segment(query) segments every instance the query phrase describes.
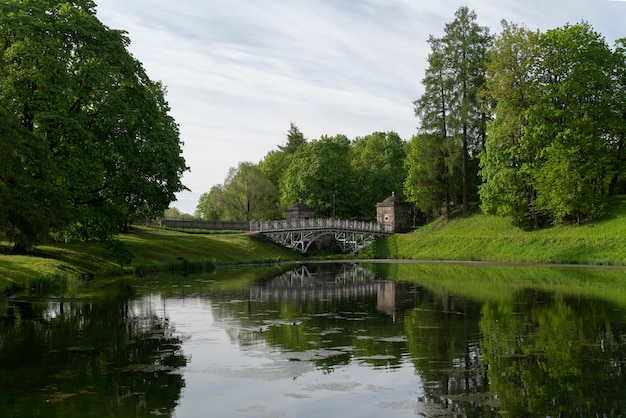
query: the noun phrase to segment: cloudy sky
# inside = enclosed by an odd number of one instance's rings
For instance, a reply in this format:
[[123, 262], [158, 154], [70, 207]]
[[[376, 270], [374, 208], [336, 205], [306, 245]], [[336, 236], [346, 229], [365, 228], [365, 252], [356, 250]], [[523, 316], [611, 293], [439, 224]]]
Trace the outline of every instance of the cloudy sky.
[[609, 45], [626, 34], [626, 1], [588, 0], [316, 0], [96, 0], [99, 19], [110, 28], [126, 30], [131, 40], [130, 51], [143, 63], [150, 77], [167, 85], [171, 113], [180, 126], [184, 157], [191, 169], [182, 180], [191, 191], [178, 194], [178, 200], [170, 205], [186, 213], [193, 213], [199, 197], [214, 185], [223, 183], [229, 168], [243, 161], [259, 162], [268, 152], [285, 143], [290, 122], [294, 122], [309, 140], [325, 135], [345, 134], [351, 139], [378, 131], [396, 131], [403, 139], [410, 139], [419, 125], [411, 105], [422, 93], [421, 84], [429, 51], [427, 40], [429, 35], [442, 36], [445, 24], [453, 20], [455, 11], [463, 5], [477, 12], [479, 24], [489, 27], [492, 33], [500, 33], [502, 19], [535, 29], [545, 30], [584, 20], [605, 37]]

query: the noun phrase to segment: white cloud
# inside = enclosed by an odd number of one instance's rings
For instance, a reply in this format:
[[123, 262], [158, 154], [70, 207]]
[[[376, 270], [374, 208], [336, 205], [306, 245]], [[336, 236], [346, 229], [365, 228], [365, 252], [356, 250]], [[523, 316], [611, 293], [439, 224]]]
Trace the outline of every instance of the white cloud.
[[162, 81], [167, 87], [172, 114], [180, 125], [186, 160], [191, 169], [182, 180], [193, 192], [180, 194], [175, 206], [185, 212], [193, 212], [199, 196], [225, 179], [228, 169], [243, 161], [258, 162], [268, 152], [284, 142], [291, 121], [309, 138], [342, 133], [352, 138], [376, 131], [396, 131], [407, 140], [415, 132], [418, 121], [414, 118], [412, 101], [419, 97], [429, 48], [426, 42], [430, 34], [441, 36], [446, 23], [453, 21], [455, 10], [466, 5], [477, 12], [479, 23], [498, 33], [502, 19], [544, 30], [586, 20], [611, 43], [623, 35], [620, 19], [626, 12], [626, 5], [600, 0], [564, 1], [475, 0], [466, 2], [442, 0], [428, 2], [413, 0], [289, 0], [177, 0], [102, 0], [98, 2], [98, 16], [109, 27], [128, 31], [131, 42], [130, 51], [143, 63], [152, 79]]

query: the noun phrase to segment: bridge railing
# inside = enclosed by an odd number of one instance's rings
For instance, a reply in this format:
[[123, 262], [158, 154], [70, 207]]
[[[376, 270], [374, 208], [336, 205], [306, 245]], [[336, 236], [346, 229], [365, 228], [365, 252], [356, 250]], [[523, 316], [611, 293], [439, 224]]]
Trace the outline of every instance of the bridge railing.
[[374, 222], [354, 221], [347, 220], [311, 218], [309, 219], [298, 219], [280, 220], [259, 222], [255, 221], [250, 223], [250, 232], [272, 232], [307, 229], [307, 230], [316, 229], [332, 229], [361, 232], [374, 233], [392, 233], [392, 225], [385, 225]]

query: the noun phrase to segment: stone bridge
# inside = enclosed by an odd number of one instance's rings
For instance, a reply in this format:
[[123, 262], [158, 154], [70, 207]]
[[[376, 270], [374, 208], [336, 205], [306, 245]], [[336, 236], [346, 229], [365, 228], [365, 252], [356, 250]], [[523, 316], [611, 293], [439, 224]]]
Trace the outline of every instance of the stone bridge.
[[333, 219], [301, 218], [262, 222], [250, 222], [250, 232], [258, 232], [271, 239], [289, 248], [295, 249], [301, 253], [307, 253], [310, 247], [314, 242], [322, 237], [331, 236], [338, 242], [343, 252], [351, 251], [355, 253], [371, 244], [380, 238], [393, 232], [393, 226], [371, 222], [353, 221]]

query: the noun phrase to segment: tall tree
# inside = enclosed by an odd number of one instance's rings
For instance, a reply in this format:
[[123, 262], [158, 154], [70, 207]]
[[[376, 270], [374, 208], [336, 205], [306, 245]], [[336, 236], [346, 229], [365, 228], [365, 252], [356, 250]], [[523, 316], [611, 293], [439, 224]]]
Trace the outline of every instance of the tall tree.
[[281, 183], [281, 201], [286, 207], [299, 202], [307, 203], [320, 216], [329, 216], [335, 215], [342, 218], [351, 217], [351, 211], [354, 194], [353, 178], [350, 166], [351, 156], [351, 145], [349, 139], [343, 135], [337, 135], [333, 137], [323, 136], [318, 140], [309, 142], [299, 148]]
[[538, 102], [539, 88], [535, 75], [540, 50], [539, 45], [540, 33], [503, 21], [503, 31], [495, 38], [493, 46], [489, 52], [485, 88], [481, 95], [485, 104], [496, 117], [488, 126], [485, 148], [481, 154], [481, 175], [483, 182], [480, 188], [481, 207], [487, 213], [514, 217], [515, 223], [524, 224], [530, 219], [535, 228], [539, 226], [539, 218], [535, 205], [537, 195], [532, 174], [535, 166], [538, 152], [525, 138], [528, 123], [527, 111]]
[[[442, 177], [451, 181], [458, 181], [461, 186], [461, 199], [464, 211], [468, 211], [470, 201], [477, 188], [477, 157], [484, 144], [487, 116], [479, 106], [478, 93], [484, 84], [485, 69], [487, 52], [491, 43], [491, 37], [487, 28], [476, 24], [477, 15], [464, 6], [455, 12], [455, 20], [445, 26], [445, 33], [442, 38], [430, 37], [429, 42], [431, 50], [428, 60], [428, 67], [423, 81], [424, 93], [419, 100], [414, 102], [416, 116], [421, 118], [420, 133], [452, 144], [437, 144], [435, 151], [446, 153], [440, 156], [447, 162], [442, 167], [452, 167], [456, 165], [448, 159], [461, 156], [461, 170], [452, 177]], [[448, 208], [451, 201], [459, 201], [455, 196], [449, 196], [450, 202], [441, 202]], [[407, 186], [407, 193], [411, 195], [411, 186], [410, 182]], [[461, 148], [460, 155], [453, 150], [457, 146]], [[437, 191], [448, 186], [442, 183]], [[443, 178], [433, 174], [431, 178]], [[423, 152], [413, 156], [427, 155]], [[427, 163], [420, 166], [426, 169]], [[421, 144], [433, 143], [428, 141]]]
[[537, 78], [541, 86], [540, 101], [529, 110], [529, 119], [533, 129], [527, 129], [526, 136], [530, 142], [540, 147], [540, 163], [533, 176], [537, 193], [537, 208], [547, 213], [556, 222], [571, 218], [579, 223], [602, 213], [607, 202], [609, 186], [615, 175], [615, 169], [606, 140], [612, 133], [612, 126], [619, 122], [614, 111], [614, 83], [615, 65], [614, 56], [601, 35], [597, 33], [586, 22], [547, 31], [541, 40], [541, 53]]
[[[213, 187], [207, 198], [211, 206], [204, 205], [196, 210], [209, 214], [213, 211], [217, 214], [221, 214], [221, 220], [245, 221], [274, 219], [278, 216], [277, 211], [278, 191], [274, 186], [264, 175], [257, 165], [249, 162], [242, 162], [236, 167], [230, 169], [223, 185]], [[205, 199], [201, 199], [203, 203], [207, 203]]]
[[395, 193], [402, 198], [403, 192], [403, 187], [406, 177], [406, 171], [404, 163], [406, 158], [405, 143], [396, 132], [376, 132], [361, 138], [356, 138], [353, 144], [352, 158], [351, 162], [353, 175], [359, 185], [359, 192], [354, 201], [355, 205], [352, 215], [358, 219], [369, 220], [376, 220], [376, 203]]
[[278, 188], [295, 154], [300, 147], [306, 143], [304, 136], [297, 126], [292, 122], [289, 130], [287, 134], [287, 142], [283, 145], [279, 145], [277, 150], [272, 150], [268, 152], [259, 164], [259, 167], [270, 181]]
[[469, 210], [470, 194], [477, 185], [470, 183], [477, 178], [475, 171], [475, 160], [484, 146], [486, 133], [487, 116], [479, 104], [478, 92], [484, 87], [487, 56], [492, 40], [487, 27], [478, 26], [476, 13], [465, 7], [460, 7], [455, 14], [455, 20], [446, 25], [443, 39], [447, 61], [450, 66], [450, 73], [453, 99], [451, 109], [453, 115], [451, 127], [462, 148], [462, 201], [464, 213]]
[[454, 187], [455, 181], [460, 178], [454, 167], [460, 166], [460, 148], [449, 128], [453, 123], [451, 109], [453, 105], [453, 80], [443, 40], [430, 35], [429, 40], [431, 51], [428, 57], [428, 66], [423, 80], [424, 94], [414, 102], [416, 116], [421, 119], [420, 134], [413, 138], [411, 149], [406, 161], [408, 175], [404, 190], [407, 196], [414, 201], [420, 210], [434, 216], [438, 208], [445, 207], [446, 218], [450, 218], [450, 209], [452, 202], [458, 202], [462, 195], [457, 193], [458, 188]]
[[287, 136], [287, 142], [285, 145], [279, 146], [279, 149], [287, 154], [295, 154], [298, 148], [307, 142], [303, 134], [295, 124], [291, 121], [289, 130]]
[[62, 204], [76, 216], [58, 232], [85, 238], [103, 238], [116, 232], [139, 210], [150, 213], [162, 212], [174, 198], [174, 193], [185, 189], [179, 178], [187, 168], [181, 155], [181, 145], [177, 126], [169, 115], [163, 88], [149, 79], [141, 65], [127, 50], [129, 40], [123, 32], [109, 29], [97, 19], [94, 2], [87, 0], [33, 0], [26, 2], [18, 0], [0, 1], [0, 101], [36, 139], [43, 142], [50, 158], [58, 169], [54, 183], [67, 190], [67, 200]]

